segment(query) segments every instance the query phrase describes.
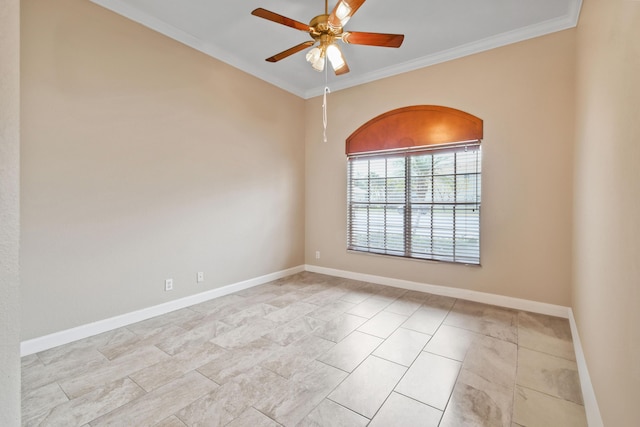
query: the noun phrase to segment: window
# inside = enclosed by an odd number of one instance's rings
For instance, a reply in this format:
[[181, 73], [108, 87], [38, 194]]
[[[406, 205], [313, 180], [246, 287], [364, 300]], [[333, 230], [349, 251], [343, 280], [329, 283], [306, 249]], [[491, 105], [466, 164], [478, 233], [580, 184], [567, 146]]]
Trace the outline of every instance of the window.
[[480, 264], [481, 149], [478, 141], [434, 146], [414, 147], [384, 152], [364, 152], [348, 155], [348, 250], [412, 258], [475, 264]]

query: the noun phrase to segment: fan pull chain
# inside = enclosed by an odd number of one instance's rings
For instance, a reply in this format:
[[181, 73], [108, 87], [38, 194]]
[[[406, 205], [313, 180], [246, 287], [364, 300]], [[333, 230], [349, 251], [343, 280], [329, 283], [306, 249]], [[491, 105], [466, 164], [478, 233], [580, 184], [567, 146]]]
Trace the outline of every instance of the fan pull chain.
[[331, 92], [328, 86], [325, 86], [324, 90], [323, 105], [323, 140], [326, 144], [327, 140], [327, 94]]
[[323, 140], [326, 144], [327, 140], [327, 94], [331, 92], [328, 86], [328, 68], [327, 59], [325, 56], [325, 85], [323, 97]]

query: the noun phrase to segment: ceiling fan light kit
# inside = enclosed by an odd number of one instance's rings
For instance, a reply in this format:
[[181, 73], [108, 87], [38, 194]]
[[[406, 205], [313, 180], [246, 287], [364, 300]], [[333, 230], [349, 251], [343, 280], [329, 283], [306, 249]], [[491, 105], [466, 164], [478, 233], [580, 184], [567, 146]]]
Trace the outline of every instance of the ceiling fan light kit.
[[324, 53], [317, 47], [312, 48], [306, 55], [306, 59], [312, 66], [315, 70], [319, 71], [323, 71], [325, 62], [324, 57]]
[[306, 59], [316, 71], [323, 71], [328, 58], [336, 75], [340, 75], [349, 72], [349, 68], [336, 40], [351, 44], [399, 48], [404, 40], [404, 35], [362, 32], [348, 32], [343, 30], [344, 26], [363, 3], [366, 0], [340, 0], [329, 15], [328, 10], [328, 0], [325, 0], [325, 13], [314, 17], [308, 25], [262, 8], [255, 9], [251, 14], [301, 31], [307, 32], [313, 40], [302, 43], [266, 59], [269, 62], [276, 62], [305, 49], [314, 46], [306, 55]]

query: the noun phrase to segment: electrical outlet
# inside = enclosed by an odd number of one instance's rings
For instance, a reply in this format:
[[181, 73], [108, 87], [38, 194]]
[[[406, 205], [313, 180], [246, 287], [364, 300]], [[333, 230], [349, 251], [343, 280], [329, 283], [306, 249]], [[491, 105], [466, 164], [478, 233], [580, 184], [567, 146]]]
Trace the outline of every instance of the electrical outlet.
[[320, 259], [320, 251], [316, 251], [315, 254], [315, 259]]
[[171, 279], [166, 279], [165, 282], [165, 291], [171, 291], [173, 288], [173, 280]]
[[204, 272], [198, 272], [197, 275], [197, 282], [199, 283], [204, 281]]

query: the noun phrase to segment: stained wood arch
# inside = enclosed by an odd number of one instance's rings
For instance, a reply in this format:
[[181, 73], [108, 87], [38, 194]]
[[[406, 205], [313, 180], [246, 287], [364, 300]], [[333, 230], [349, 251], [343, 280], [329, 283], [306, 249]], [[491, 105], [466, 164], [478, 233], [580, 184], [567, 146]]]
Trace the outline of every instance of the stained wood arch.
[[463, 111], [447, 107], [430, 105], [420, 105], [400, 108], [382, 114], [368, 121], [349, 136], [346, 141], [346, 154], [350, 155], [359, 153], [443, 144], [465, 141], [478, 140], [483, 139], [483, 121], [479, 118]]

